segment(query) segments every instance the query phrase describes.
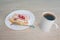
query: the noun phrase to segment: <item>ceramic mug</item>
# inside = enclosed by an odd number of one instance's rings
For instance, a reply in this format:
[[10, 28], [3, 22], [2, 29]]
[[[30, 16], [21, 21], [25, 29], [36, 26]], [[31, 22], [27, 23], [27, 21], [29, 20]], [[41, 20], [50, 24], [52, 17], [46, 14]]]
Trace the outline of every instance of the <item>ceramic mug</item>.
[[55, 23], [56, 19], [56, 15], [54, 13], [50, 12], [43, 12], [41, 19], [40, 25], [40, 29], [45, 32], [49, 32], [52, 27], [53, 24], [57, 26], [55, 27], [58, 28], [58, 25]]

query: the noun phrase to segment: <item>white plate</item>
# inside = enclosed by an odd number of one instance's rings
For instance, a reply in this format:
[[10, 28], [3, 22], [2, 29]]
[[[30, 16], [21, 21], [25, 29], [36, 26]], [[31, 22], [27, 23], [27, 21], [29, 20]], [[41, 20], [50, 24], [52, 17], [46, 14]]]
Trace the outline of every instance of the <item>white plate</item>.
[[31, 12], [27, 10], [17, 10], [12, 12], [6, 17], [5, 22], [6, 26], [10, 28], [10, 29], [17, 30], [23, 30], [29, 28], [29, 26], [24, 26], [15, 25], [11, 25], [10, 20], [9, 22], [8, 18], [13, 16], [15, 13], [20, 14], [25, 14], [29, 16], [30, 17], [29, 24], [27, 25], [33, 25], [35, 20], [35, 17], [32, 12]]

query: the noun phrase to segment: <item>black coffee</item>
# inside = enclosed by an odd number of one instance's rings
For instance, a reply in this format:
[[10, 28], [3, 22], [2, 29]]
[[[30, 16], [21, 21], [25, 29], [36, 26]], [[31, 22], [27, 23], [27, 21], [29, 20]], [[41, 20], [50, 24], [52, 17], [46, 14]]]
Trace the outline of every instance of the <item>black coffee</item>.
[[54, 20], [55, 18], [56, 17], [51, 14], [48, 13], [44, 15], [45, 18], [49, 20]]

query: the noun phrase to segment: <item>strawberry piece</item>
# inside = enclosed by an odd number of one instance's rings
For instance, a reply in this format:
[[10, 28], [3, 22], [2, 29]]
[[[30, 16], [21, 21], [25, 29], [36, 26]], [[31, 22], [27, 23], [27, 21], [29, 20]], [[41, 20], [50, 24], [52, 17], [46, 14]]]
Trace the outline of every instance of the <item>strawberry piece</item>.
[[25, 20], [25, 17], [22, 15], [18, 15], [18, 16], [20, 19]]

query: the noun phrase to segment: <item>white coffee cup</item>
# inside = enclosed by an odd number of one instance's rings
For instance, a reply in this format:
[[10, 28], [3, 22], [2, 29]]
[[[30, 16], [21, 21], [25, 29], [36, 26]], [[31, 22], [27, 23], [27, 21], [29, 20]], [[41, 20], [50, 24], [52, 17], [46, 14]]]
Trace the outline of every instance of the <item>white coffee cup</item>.
[[54, 13], [50, 12], [43, 12], [41, 19], [40, 25], [40, 29], [45, 32], [49, 32], [52, 27], [53, 24], [57, 26], [55, 27], [58, 28], [58, 25], [55, 23], [56, 19], [56, 15]]

